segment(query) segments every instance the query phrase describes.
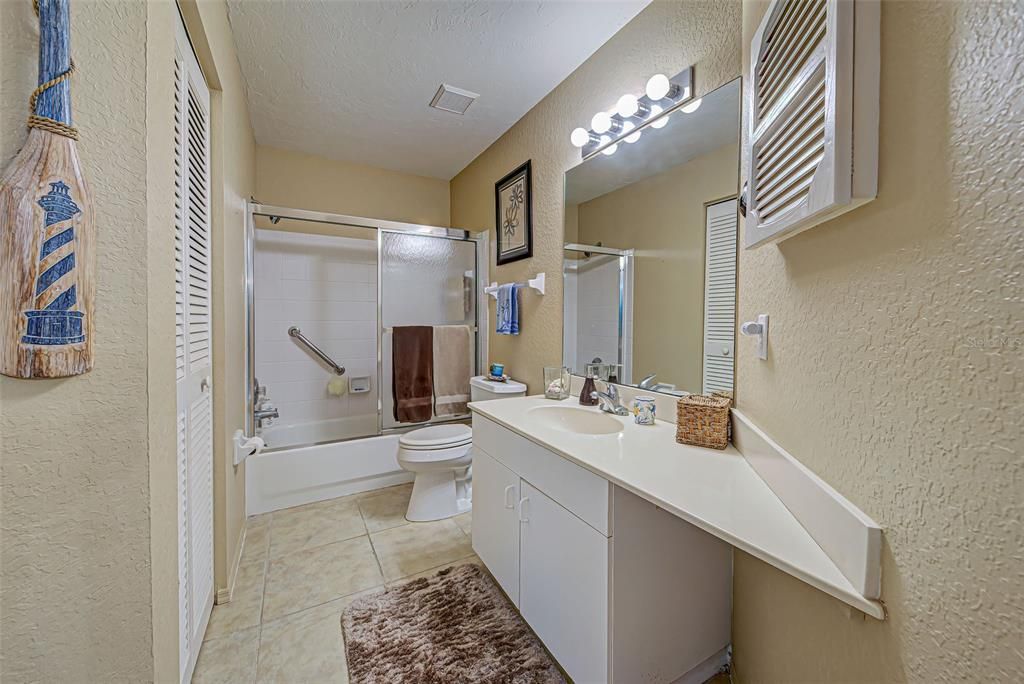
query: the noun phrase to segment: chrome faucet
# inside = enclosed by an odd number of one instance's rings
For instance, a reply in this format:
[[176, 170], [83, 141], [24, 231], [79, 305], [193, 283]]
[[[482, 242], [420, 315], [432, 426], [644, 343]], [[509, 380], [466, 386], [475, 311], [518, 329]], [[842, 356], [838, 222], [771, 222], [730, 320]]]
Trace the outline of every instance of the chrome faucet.
[[279, 418], [279, 410], [275, 407], [267, 409], [257, 408], [254, 412], [254, 417], [258, 427], [263, 428], [265, 423], [263, 422], [274, 419]]
[[650, 389], [654, 387], [656, 383], [654, 381], [657, 375], [652, 373], [643, 378], [636, 386], [640, 389]]
[[258, 378], [255, 382], [256, 389], [255, 394], [255, 403], [253, 415], [258, 428], [263, 428], [265, 422], [269, 422], [279, 417], [279, 410], [272, 405], [268, 406], [269, 402], [267, 395], [267, 387], [259, 385]]
[[599, 403], [599, 410], [621, 416], [631, 415], [629, 409], [619, 404], [618, 392], [614, 384], [608, 383], [607, 388], [607, 392], [593, 391], [590, 398], [596, 399]]

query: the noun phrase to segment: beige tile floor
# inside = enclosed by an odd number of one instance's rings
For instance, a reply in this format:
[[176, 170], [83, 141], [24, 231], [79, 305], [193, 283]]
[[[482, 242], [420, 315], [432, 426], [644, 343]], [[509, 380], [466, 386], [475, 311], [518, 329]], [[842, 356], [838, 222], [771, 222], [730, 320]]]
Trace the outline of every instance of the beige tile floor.
[[470, 512], [448, 520], [426, 523], [408, 523], [404, 516], [412, 485], [404, 485], [288, 509], [248, 519], [246, 542], [231, 603], [215, 606], [192, 681], [198, 683], [248, 684], [274, 682], [293, 684], [348, 682], [340, 626], [341, 611], [361, 594], [459, 562], [477, 562], [470, 543]]

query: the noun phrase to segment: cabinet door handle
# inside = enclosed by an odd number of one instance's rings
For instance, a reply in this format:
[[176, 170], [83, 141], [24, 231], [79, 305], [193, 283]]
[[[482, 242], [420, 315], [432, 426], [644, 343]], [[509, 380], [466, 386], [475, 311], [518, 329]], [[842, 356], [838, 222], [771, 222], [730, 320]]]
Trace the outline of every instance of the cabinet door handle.
[[505, 488], [504, 493], [504, 505], [506, 509], [514, 509], [515, 505], [513, 498], [510, 496], [514, 494], [515, 485], [510, 485]]
[[519, 522], [529, 522], [526, 506], [529, 500], [528, 496], [519, 500]]

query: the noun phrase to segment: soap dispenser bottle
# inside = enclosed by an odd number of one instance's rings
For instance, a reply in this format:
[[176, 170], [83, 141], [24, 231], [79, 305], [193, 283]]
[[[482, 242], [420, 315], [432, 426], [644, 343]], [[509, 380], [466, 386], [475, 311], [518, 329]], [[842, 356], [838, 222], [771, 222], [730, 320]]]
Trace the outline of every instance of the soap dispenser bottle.
[[585, 380], [579, 399], [579, 404], [587, 406], [593, 406], [598, 404], [598, 400], [591, 395], [596, 391], [595, 375], [588, 374]]

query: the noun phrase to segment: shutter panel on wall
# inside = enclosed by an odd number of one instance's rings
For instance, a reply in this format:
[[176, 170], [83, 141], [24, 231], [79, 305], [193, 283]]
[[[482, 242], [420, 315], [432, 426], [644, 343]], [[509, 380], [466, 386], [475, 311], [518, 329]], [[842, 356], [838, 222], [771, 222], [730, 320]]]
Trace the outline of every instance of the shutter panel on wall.
[[874, 198], [877, 188], [878, 82], [878, 0], [773, 0], [752, 42], [747, 114], [748, 134], [743, 153], [747, 178], [747, 219], [745, 225], [745, 244], [748, 248], [793, 235]]
[[707, 394], [716, 391], [732, 391], [734, 384], [734, 350], [736, 307], [737, 207], [737, 200], [733, 199], [708, 206], [706, 210], [706, 266], [705, 275], [703, 393]]
[[175, 155], [175, 224], [174, 228], [176, 377], [178, 446], [179, 604], [180, 673], [182, 682], [190, 682], [214, 599], [213, 555], [213, 429], [210, 373], [212, 357], [211, 294], [211, 219], [209, 91], [183, 25], [179, 17], [176, 40], [174, 117]]

